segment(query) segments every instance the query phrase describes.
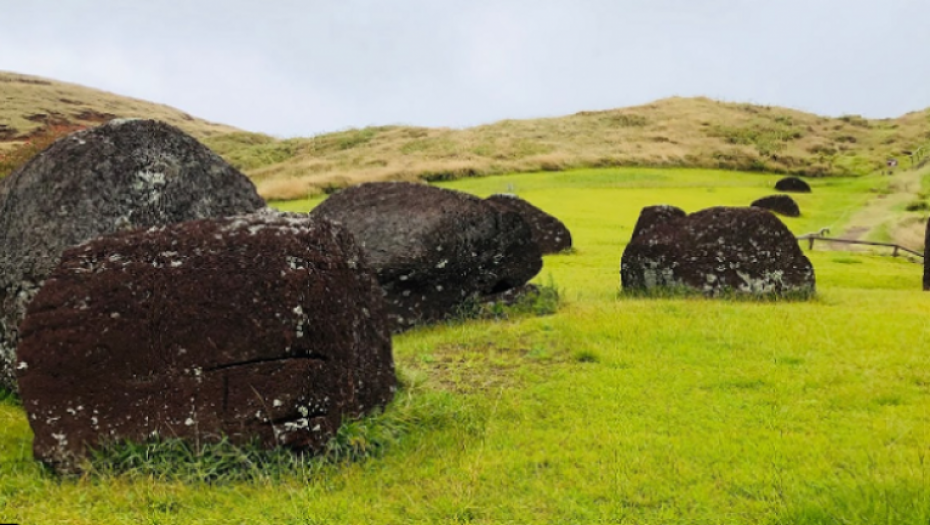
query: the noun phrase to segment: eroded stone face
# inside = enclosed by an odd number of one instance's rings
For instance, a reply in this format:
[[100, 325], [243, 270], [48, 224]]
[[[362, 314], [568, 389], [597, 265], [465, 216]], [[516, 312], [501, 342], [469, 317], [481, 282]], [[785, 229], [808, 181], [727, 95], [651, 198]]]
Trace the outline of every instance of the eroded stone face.
[[624, 252], [621, 263], [622, 288], [630, 290], [652, 290], [660, 288], [688, 288], [713, 297], [727, 292], [763, 295], [812, 294], [816, 287], [813, 267], [801, 250], [794, 236], [782, 222], [770, 212], [761, 209], [716, 207], [662, 223], [633, 237]]
[[176, 128], [156, 121], [123, 119], [62, 138], [0, 183], [0, 387], [16, 390], [11, 367], [18, 339], [18, 327], [28, 304], [65, 249], [96, 237], [132, 228], [155, 226], [202, 218], [227, 216], [255, 211], [265, 205], [250, 181], [203, 145]]
[[317, 451], [334, 433], [345, 416], [353, 417], [390, 402], [395, 388], [391, 343], [379, 287], [362, 251], [343, 227], [306, 218], [260, 214], [215, 220], [202, 220], [103, 237], [69, 250], [30, 305], [24, 322], [16, 367], [24, 405], [35, 435], [34, 450], [36, 458], [60, 470], [73, 470], [89, 448], [122, 439], [140, 441], [156, 436], [208, 441], [225, 436], [242, 445], [256, 439], [262, 446]]
[[812, 190], [808, 183], [801, 179], [796, 177], [785, 177], [776, 182], [775, 188], [776, 190], [785, 192], [806, 193], [810, 193]]
[[533, 239], [539, 246], [542, 254], [554, 254], [572, 248], [572, 239], [570, 231], [560, 220], [517, 196], [509, 194], [497, 194], [489, 197], [485, 200], [502, 211], [512, 211], [520, 214], [530, 227]]
[[779, 214], [790, 217], [799, 217], [801, 214], [798, 204], [789, 195], [773, 195], [758, 199], [751, 203], [751, 206], [766, 209]]
[[527, 223], [518, 213], [501, 211], [483, 200], [465, 193], [437, 188], [421, 184], [389, 182], [364, 184], [346, 189], [331, 196], [311, 212], [311, 216], [337, 221], [348, 228], [368, 255], [384, 291], [389, 321], [394, 331], [401, 331], [420, 324], [438, 321], [455, 315], [465, 302], [520, 287], [537, 274], [542, 266], [541, 254]]

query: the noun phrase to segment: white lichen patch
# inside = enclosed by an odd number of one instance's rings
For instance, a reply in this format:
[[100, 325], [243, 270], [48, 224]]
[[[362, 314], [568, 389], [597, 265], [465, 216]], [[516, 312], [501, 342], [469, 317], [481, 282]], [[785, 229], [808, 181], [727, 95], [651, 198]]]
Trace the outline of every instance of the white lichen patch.
[[286, 431], [296, 431], [304, 429], [308, 429], [309, 425], [309, 421], [305, 418], [301, 418], [293, 422], [286, 422], [284, 425]]
[[139, 118], [117, 118], [111, 120], [107, 122], [106, 126], [111, 127], [119, 127], [125, 124], [137, 121], [144, 120]]

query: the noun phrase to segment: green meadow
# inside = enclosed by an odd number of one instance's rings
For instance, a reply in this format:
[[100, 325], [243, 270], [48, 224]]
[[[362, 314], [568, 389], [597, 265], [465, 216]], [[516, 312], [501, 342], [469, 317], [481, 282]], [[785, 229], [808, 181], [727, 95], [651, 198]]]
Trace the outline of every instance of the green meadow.
[[[717, 171], [626, 168], [512, 175], [459, 180], [439, 185], [484, 196], [511, 191], [563, 220], [574, 235], [574, 252], [546, 257], [538, 282], [558, 287], [563, 301], [555, 315], [459, 321], [405, 333], [393, 341], [402, 390], [387, 411], [349, 429], [341, 438], [350, 445], [378, 444], [358, 457], [308, 463], [286, 471], [255, 466], [256, 474], [247, 480], [197, 481], [197, 476], [98, 474], [62, 479], [49, 474], [31, 459], [31, 434], [23, 409], [12, 399], [0, 400], [0, 522], [37, 523], [272, 523], [279, 524], [384, 523], [903, 524], [930, 524], [930, 295], [921, 291], [921, 264], [871, 252], [806, 251], [816, 270], [818, 292], [812, 301], [709, 300], [697, 297], [643, 298], [620, 294], [619, 261], [642, 206], [666, 203], [692, 211], [715, 205], [743, 205], [772, 192], [777, 176]], [[813, 193], [795, 196], [804, 215], [783, 221], [798, 235], [829, 227], [835, 235], [868, 200], [888, 189], [887, 177], [812, 179]], [[319, 199], [276, 203], [280, 209], [309, 210]]]

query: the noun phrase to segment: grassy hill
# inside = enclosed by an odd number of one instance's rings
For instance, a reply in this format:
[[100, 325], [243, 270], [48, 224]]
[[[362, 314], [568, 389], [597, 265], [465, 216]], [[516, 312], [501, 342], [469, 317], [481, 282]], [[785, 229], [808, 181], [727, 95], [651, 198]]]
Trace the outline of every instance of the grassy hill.
[[908, 164], [907, 154], [930, 141], [930, 110], [915, 112], [893, 119], [870, 120], [858, 116], [824, 117], [785, 108], [713, 101], [706, 98], [672, 98], [637, 107], [579, 113], [565, 117], [528, 120], [508, 120], [467, 129], [425, 128], [401, 126], [370, 127], [320, 135], [315, 137], [278, 140], [261, 134], [241, 133], [210, 137], [205, 142], [253, 178], [264, 196], [273, 199], [293, 199], [358, 182], [374, 180], [449, 180], [464, 177], [518, 172], [553, 171], [575, 168], [634, 166], [715, 168], [795, 174], [814, 177], [867, 175], [881, 170], [890, 156]]
[[208, 122], [168, 106], [122, 96], [78, 85], [22, 74], [0, 71], [0, 150], [22, 141], [47, 125], [68, 124], [93, 125], [119, 117], [155, 118], [170, 123], [201, 139], [218, 134], [225, 134], [240, 131], [234, 127]]
[[306, 138], [282, 139], [203, 121], [173, 108], [67, 83], [0, 71], [0, 148], [24, 139], [46, 124], [71, 123], [90, 125], [119, 116], [154, 118], [174, 124], [200, 139], [254, 179], [264, 197], [277, 200], [302, 198], [354, 183], [373, 180], [440, 180], [518, 172], [557, 171], [575, 168], [634, 166], [715, 168], [797, 174], [814, 177], [867, 175], [881, 170], [889, 156], [907, 163], [906, 154], [930, 143], [930, 110], [918, 111], [893, 119], [871, 120], [852, 115], [830, 118], [778, 107], [722, 102], [701, 98], [669, 98], [641, 106], [601, 111], [587, 111], [564, 117], [505, 121], [464, 129], [387, 126], [353, 129]]

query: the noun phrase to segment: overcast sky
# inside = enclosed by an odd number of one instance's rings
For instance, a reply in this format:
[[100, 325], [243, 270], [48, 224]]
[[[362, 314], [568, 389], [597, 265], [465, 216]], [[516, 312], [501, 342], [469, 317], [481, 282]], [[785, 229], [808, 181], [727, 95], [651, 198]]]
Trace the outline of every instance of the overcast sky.
[[788, 106], [827, 115], [860, 114], [870, 117], [890, 117], [930, 106], [930, 0], [147, 0], [0, 0], [0, 69], [44, 76], [171, 105], [207, 119], [280, 136], [304, 136], [354, 127], [391, 124], [462, 127], [504, 119], [548, 116], [642, 104], [662, 97], [703, 95], [724, 100]]

